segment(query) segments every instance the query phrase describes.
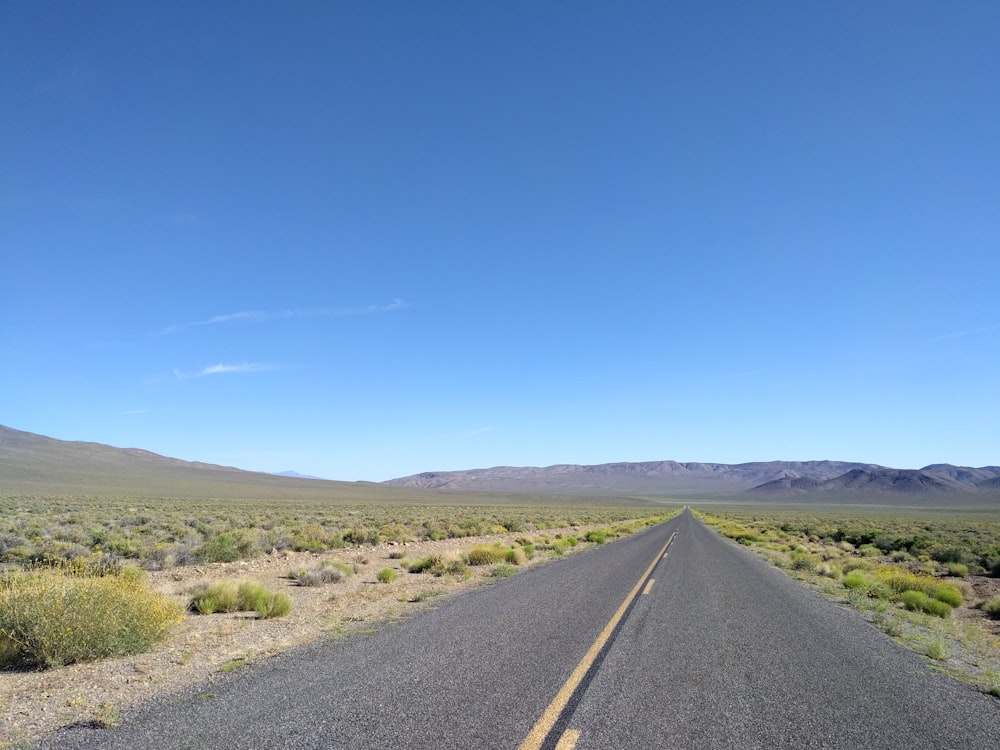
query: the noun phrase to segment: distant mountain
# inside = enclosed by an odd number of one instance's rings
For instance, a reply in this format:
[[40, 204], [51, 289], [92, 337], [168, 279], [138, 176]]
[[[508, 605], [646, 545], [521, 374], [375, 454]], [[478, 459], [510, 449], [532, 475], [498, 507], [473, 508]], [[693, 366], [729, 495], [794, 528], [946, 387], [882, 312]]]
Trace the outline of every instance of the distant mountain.
[[205, 463], [184, 461], [133, 448], [119, 448], [92, 442], [65, 441], [17, 430], [0, 425], [0, 494], [121, 496], [126, 497], [270, 499], [389, 500], [410, 498], [415, 494], [375, 483], [341, 482], [278, 476]]
[[871, 464], [823, 460], [819, 461], [779, 461], [730, 464], [664, 461], [591, 465], [562, 464], [545, 467], [518, 467], [502, 466], [461, 471], [427, 472], [385, 482], [395, 486], [455, 491], [485, 490], [511, 492], [546, 492], [568, 494], [647, 496], [685, 495], [694, 497], [816, 500], [870, 502], [926, 502], [941, 498], [979, 502], [1000, 501], [1000, 467], [969, 468], [937, 463], [920, 470], [902, 470]]
[[825, 481], [807, 480], [773, 480], [753, 488], [749, 492], [764, 495], [822, 493], [891, 493], [907, 495], [946, 495], [978, 492], [976, 484], [951, 479], [945, 474], [939, 474], [924, 470], [904, 470], [879, 468], [875, 469], [855, 469]]
[[824, 481], [856, 469], [873, 469], [884, 468], [873, 464], [833, 461], [780, 461], [731, 464], [693, 462], [683, 463], [668, 460], [636, 463], [623, 462], [595, 465], [562, 464], [546, 467], [500, 467], [446, 472], [429, 472], [391, 480], [386, 483], [397, 486], [457, 490], [489, 489], [510, 491], [517, 487], [554, 491], [589, 491], [597, 493], [616, 492], [634, 494], [661, 494], [665, 491], [701, 494], [730, 494], [747, 490], [762, 484], [777, 480], [811, 480]]
[[278, 476], [296, 478], [302, 479], [321, 480], [322, 478], [317, 476], [300, 474], [300, 473], [294, 471], [288, 470], [289, 471], [274, 472], [274, 476]]

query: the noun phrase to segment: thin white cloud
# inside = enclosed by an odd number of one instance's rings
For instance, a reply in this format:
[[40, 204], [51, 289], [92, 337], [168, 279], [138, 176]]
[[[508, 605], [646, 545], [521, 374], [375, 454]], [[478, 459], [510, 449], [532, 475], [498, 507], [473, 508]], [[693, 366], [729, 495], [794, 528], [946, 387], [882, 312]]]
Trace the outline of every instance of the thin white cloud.
[[409, 306], [405, 301], [398, 298], [387, 304], [375, 304], [360, 308], [346, 308], [335, 312], [325, 308], [273, 310], [249, 310], [217, 315], [203, 320], [169, 325], [158, 331], [156, 335], [173, 335], [189, 328], [244, 322], [261, 322], [333, 315], [340, 317], [392, 312]]
[[328, 314], [327, 310], [294, 310], [268, 311], [264, 310], [242, 311], [214, 316], [203, 320], [171, 325], [159, 331], [157, 335], [172, 335], [188, 328], [208, 326], [241, 322], [262, 322], [266, 321], [318, 316]]
[[265, 372], [283, 369], [277, 365], [245, 362], [237, 364], [217, 364], [205, 367], [199, 371], [192, 373], [184, 373], [176, 368], [172, 371], [176, 378], [181, 379], [190, 379], [222, 374], [245, 373]]
[[954, 332], [934, 337], [930, 340], [934, 342], [963, 338], [1000, 329], [1000, 324], [994, 324], [988, 326], [972, 329]]
[[349, 308], [339, 311], [337, 314], [341, 316], [350, 316], [371, 314], [389, 312], [405, 308], [409, 306], [404, 300], [397, 298], [390, 303], [386, 304], [375, 304], [360, 308]]

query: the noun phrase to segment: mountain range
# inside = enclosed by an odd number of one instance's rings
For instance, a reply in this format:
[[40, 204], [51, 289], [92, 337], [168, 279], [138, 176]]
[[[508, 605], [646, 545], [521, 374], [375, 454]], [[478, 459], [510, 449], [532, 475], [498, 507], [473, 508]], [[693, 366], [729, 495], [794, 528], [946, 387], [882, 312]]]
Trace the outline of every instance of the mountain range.
[[665, 461], [587, 465], [563, 464], [546, 467], [498, 467], [460, 471], [428, 472], [387, 481], [394, 486], [457, 491], [484, 490], [498, 491], [529, 490], [535, 492], [573, 492], [591, 494], [625, 493], [635, 495], [741, 496], [751, 498], [835, 500], [850, 499], [893, 502], [892, 496], [931, 500], [944, 497], [1000, 501], [1000, 466], [974, 468], [935, 463], [920, 469], [896, 469], [875, 464], [824, 460], [814, 461], [777, 461], [734, 464]]
[[0, 493], [148, 496], [162, 497], [309, 498], [365, 500], [429, 500], [429, 496], [460, 492], [510, 496], [586, 497], [627, 499], [692, 498], [792, 502], [860, 502], [882, 504], [926, 504], [963, 505], [1000, 504], [1000, 466], [970, 467], [939, 463], [916, 469], [897, 469], [869, 463], [824, 460], [751, 462], [736, 464], [666, 461], [605, 463], [596, 465], [562, 464], [545, 467], [498, 467], [460, 471], [426, 472], [379, 483], [323, 480], [287, 472], [282, 476], [166, 457], [142, 449], [114, 447], [97, 443], [60, 440], [0, 425]]

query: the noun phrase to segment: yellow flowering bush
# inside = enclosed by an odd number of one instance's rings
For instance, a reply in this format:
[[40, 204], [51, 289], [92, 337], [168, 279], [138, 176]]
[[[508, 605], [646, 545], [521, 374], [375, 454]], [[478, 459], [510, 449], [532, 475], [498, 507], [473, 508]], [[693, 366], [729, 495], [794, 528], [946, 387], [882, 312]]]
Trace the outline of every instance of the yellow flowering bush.
[[0, 576], [0, 666], [20, 664], [49, 668], [116, 655], [132, 654], [147, 651], [167, 634], [171, 626], [183, 619], [183, 608], [172, 600], [153, 591], [139, 578], [133, 576], [101, 575], [68, 566], [9, 571]]

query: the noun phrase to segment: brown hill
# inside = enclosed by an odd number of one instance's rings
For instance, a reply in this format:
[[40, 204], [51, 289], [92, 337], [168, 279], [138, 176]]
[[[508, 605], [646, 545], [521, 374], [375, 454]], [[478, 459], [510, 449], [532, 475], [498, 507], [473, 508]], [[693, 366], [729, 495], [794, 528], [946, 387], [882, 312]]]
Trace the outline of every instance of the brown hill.
[[133, 448], [119, 448], [92, 442], [65, 441], [17, 430], [0, 425], [0, 494], [125, 496], [171, 498], [310, 499], [402, 499], [416, 494], [373, 483], [341, 482], [278, 476], [205, 463], [184, 461]]

